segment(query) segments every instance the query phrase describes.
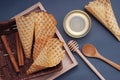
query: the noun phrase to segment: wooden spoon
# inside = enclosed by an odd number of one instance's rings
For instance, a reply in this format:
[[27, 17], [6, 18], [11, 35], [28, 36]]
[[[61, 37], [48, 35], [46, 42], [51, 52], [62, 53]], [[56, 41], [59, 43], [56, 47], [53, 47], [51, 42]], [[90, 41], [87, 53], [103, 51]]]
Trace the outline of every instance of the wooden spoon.
[[102, 60], [109, 64], [115, 68], [119, 70], [120, 70], [120, 65], [117, 64], [113, 62], [99, 54], [99, 53], [95, 47], [91, 44], [86, 44], [82, 47], [82, 51], [85, 56], [90, 57], [94, 57]]

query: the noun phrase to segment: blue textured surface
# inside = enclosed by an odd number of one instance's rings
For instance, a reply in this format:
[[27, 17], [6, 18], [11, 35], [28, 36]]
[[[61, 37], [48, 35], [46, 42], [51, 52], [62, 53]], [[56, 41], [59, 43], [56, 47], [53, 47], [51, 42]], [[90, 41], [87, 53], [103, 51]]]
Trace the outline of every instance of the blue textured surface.
[[[91, 0], [0, 0], [0, 21], [8, 19], [20, 12], [26, 9], [36, 3], [40, 1], [48, 12], [53, 14], [58, 22], [57, 27], [62, 35], [64, 39], [66, 42], [72, 39], [73, 39], [66, 34], [63, 29], [63, 20], [65, 16], [69, 11], [77, 9], [84, 10], [84, 6], [90, 2], [88, 1], [93, 1]], [[120, 64], [120, 42], [118, 42], [116, 38], [105, 28], [104, 28], [102, 24], [97, 21], [93, 16], [89, 14], [91, 18], [92, 22], [92, 27], [88, 35], [80, 39], [74, 39], [79, 42], [80, 50], [82, 46], [87, 43], [90, 43], [96, 46], [99, 52], [105, 57], [119, 64]], [[83, 61], [77, 54], [73, 53], [73, 54], [79, 63], [78, 66], [60, 76], [54, 80], [99, 80], [99, 79], [88, 67]], [[91, 58], [88, 58], [90, 61], [107, 80], [120, 80], [120, 72], [104, 62], [100, 60]], [[120, 23], [120, 4], [119, 6], [120, 0], [111, 0], [112, 6], [115, 14], [117, 18], [118, 23]]]

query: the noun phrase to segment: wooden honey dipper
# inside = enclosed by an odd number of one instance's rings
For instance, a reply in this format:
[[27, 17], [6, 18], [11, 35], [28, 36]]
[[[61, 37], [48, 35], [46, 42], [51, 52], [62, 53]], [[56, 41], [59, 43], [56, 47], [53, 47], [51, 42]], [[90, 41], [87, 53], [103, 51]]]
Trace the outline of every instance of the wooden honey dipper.
[[100, 79], [101, 80], [105, 80], [105, 79], [98, 71], [88, 60], [84, 55], [80, 52], [79, 47], [76, 41], [72, 40], [68, 42], [68, 47], [69, 47], [71, 51], [78, 53], [78, 54], [85, 62], [91, 69], [91, 71], [92, 69], [95, 74], [96, 72], [96, 74]]

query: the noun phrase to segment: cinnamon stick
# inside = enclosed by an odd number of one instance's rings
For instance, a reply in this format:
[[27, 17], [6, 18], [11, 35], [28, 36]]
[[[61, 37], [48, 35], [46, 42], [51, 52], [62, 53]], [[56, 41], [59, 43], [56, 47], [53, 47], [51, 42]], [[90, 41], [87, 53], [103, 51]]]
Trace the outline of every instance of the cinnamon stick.
[[23, 67], [24, 63], [24, 58], [22, 46], [20, 39], [19, 40], [19, 44], [21, 56], [21, 64]]
[[19, 69], [16, 61], [14, 55], [13, 55], [11, 50], [9, 44], [5, 35], [2, 35], [1, 38], [5, 47], [7, 52], [9, 56], [13, 66], [16, 72], [17, 72], [21, 71]]
[[19, 37], [18, 32], [15, 33], [16, 37], [16, 42], [17, 52], [18, 58], [19, 66], [23, 66], [24, 64], [24, 60], [22, 48], [21, 42]]

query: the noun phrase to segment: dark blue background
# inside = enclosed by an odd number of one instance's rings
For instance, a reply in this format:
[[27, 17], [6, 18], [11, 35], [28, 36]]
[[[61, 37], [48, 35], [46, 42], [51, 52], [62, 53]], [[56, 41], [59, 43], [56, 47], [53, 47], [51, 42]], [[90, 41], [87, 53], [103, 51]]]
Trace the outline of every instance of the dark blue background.
[[[84, 6], [90, 2], [88, 1], [93, 1], [91, 0], [0, 0], [0, 21], [4, 20], [9, 19], [15, 15], [28, 8], [36, 3], [40, 1], [48, 12], [53, 14], [58, 22], [57, 27], [62, 35], [64, 39], [66, 42], [72, 39], [73, 39], [66, 34], [63, 29], [63, 20], [65, 16], [69, 11], [77, 9], [84, 10]], [[76, 39], [74, 40], [78, 41], [80, 48], [80, 50], [82, 46], [87, 43], [90, 43], [96, 46], [99, 52], [105, 57], [119, 64], [120, 64], [120, 42], [118, 42], [116, 38], [100, 23], [91, 15], [89, 14], [91, 18], [92, 22], [92, 27], [90, 31], [86, 36], [82, 38]], [[83, 61], [77, 54], [73, 53], [79, 64], [76, 67], [57, 78], [54, 80], [99, 80], [99, 79], [88, 67]], [[88, 58], [90, 61], [107, 80], [120, 80], [120, 72], [104, 62], [100, 60], [91, 58]], [[111, 0], [112, 5], [115, 15], [117, 19], [118, 23], [120, 23], [120, 0]]]

